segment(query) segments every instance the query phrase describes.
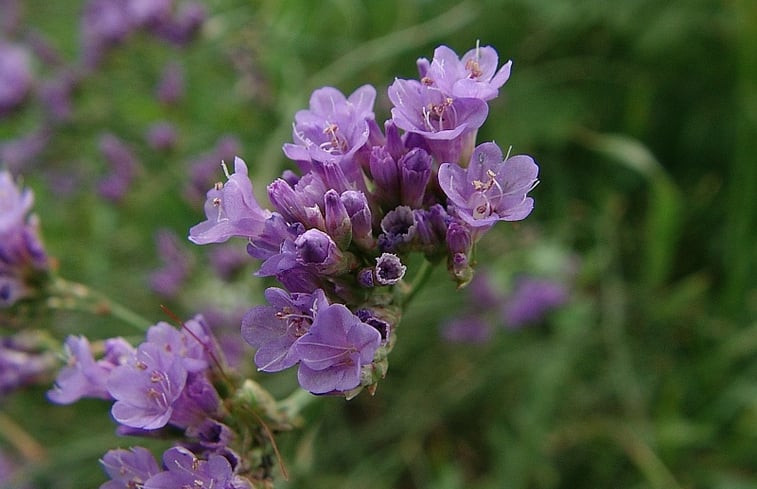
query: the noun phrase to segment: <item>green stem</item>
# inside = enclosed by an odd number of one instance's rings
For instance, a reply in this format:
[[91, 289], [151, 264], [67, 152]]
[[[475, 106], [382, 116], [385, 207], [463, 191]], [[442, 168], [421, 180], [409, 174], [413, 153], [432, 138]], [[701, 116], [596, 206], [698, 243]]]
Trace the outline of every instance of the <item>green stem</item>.
[[141, 331], [146, 331], [153, 323], [130, 309], [114, 301], [105, 295], [79, 283], [66, 280], [56, 276], [49, 287], [50, 295], [47, 301], [48, 306], [55, 309], [60, 309], [82, 311], [98, 315], [106, 315], [111, 316]]
[[420, 289], [422, 289], [425, 284], [430, 278], [433, 268], [431, 264], [428, 260], [424, 259], [420, 269], [414, 278], [402, 300], [402, 305], [403, 309], [409, 304], [416, 295]]

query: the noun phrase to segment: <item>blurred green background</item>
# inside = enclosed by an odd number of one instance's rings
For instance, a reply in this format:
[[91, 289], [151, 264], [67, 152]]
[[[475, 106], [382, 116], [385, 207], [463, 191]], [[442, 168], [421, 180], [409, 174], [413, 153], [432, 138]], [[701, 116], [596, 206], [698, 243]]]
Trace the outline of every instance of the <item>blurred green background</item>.
[[[258, 197], [264, 199], [265, 185], [289, 166], [280, 149], [290, 139], [294, 112], [306, 107], [311, 90], [328, 84], [348, 93], [366, 82], [377, 86], [377, 120], [390, 116], [386, 88], [396, 77], [415, 78], [417, 57], [430, 57], [441, 43], [462, 54], [480, 41], [513, 62], [513, 71], [477, 138], [533, 155], [541, 168], [534, 213], [519, 225], [501, 224], [480, 243], [477, 261], [503, 289], [520, 273], [559, 275], [566, 262], [574, 263], [570, 301], [533, 327], [510, 331], [500, 327], [487, 344], [451, 344], [440, 337], [440, 326], [464, 306], [465, 297], [439, 269], [403, 319], [388, 375], [373, 397], [319, 399], [307, 409], [305, 428], [278, 437], [290, 481], [276, 481], [281, 488], [757, 488], [757, 221], [757, 3], [749, 0], [598, 1], [537, 0], [269, 1], [206, 0], [207, 18], [196, 38], [180, 48], [138, 31], [109, 51], [73, 92], [71, 116], [54, 124], [46, 149], [14, 169], [34, 191], [48, 252], [57, 259], [61, 276], [90, 285], [153, 320], [167, 320], [158, 305], [166, 304], [183, 318], [210, 307], [233, 313], [259, 303], [266, 281], [251, 277], [252, 263], [230, 280], [221, 280], [210, 269], [211, 248], [192, 247], [182, 239], [190, 226], [202, 220], [202, 198], [191, 192], [191, 165], [230, 136], [230, 149], [247, 160]], [[32, 437], [32, 463], [21, 470], [33, 488], [96, 487], [106, 479], [96, 460], [110, 448], [142, 444], [141, 440], [115, 437], [106, 402], [88, 401], [62, 408], [47, 403], [44, 385], [26, 389], [1, 401], [0, 449], [19, 460], [17, 428]], [[82, 1], [21, 0], [18, 25], [6, 39], [25, 44], [44, 38], [67, 65], [79, 55]], [[109, 169], [97, 147], [100, 136], [114, 133], [131, 147], [139, 161], [132, 187], [119, 203], [104, 201], [94, 189]], [[162, 264], [154, 242], [160, 229], [173, 230], [191, 261], [190, 272], [177, 297], [162, 297], [149, 288], [150, 274]], [[133, 334], [115, 320], [66, 311], [29, 320], [61, 337], [75, 332], [95, 338]], [[34, 132], [46, 117], [42, 101], [31, 96], [20, 109], [0, 120], [0, 146]], [[159, 103], [154, 93], [167, 62], [184, 70], [184, 92], [175, 103]], [[154, 150], [145, 141], [145, 130], [156, 121], [172, 122], [179, 136], [173, 150]], [[255, 377], [279, 396], [297, 386], [292, 372]], [[54, 77], [60, 67], [34, 58], [37, 84]]]

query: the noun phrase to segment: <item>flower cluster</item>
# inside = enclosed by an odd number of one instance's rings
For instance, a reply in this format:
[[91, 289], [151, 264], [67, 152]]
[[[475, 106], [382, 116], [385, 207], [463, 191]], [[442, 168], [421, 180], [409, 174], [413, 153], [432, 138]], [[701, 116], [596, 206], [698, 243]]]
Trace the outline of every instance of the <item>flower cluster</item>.
[[190, 240], [197, 244], [222, 243], [233, 237], [246, 238], [248, 254], [262, 262], [257, 275], [274, 277], [285, 287], [266, 290], [267, 306], [256, 306], [247, 313], [241, 326], [245, 340], [258, 349], [254, 360], [260, 370], [272, 372], [298, 365], [298, 378], [302, 387], [315, 394], [340, 393], [349, 397], [365, 387], [373, 388], [386, 371], [386, 355], [391, 349], [404, 301], [414, 293], [403, 277], [421, 273], [408, 268], [424, 256], [427, 265], [444, 261], [457, 284], [466, 285], [473, 276], [472, 250], [476, 242], [498, 221], [520, 221], [530, 214], [534, 201], [527, 195], [537, 183], [538, 167], [529, 155], [506, 157], [493, 141], [475, 146], [476, 134], [488, 115], [488, 105], [510, 76], [510, 61], [498, 69], [498, 55], [492, 47], [476, 47], [460, 57], [444, 45], [435, 50], [433, 60], [419, 59], [419, 80], [396, 79], [387, 91], [394, 108], [381, 129], [373, 111], [376, 89], [366, 84], [347, 96], [331, 86], [313, 92], [309, 109], [296, 112], [292, 140], [283, 146], [284, 155], [295, 163], [299, 172], [287, 171], [266, 188], [273, 209], [266, 209], [256, 201], [245, 161], [237, 158], [226, 183], [218, 183], [208, 192], [205, 207], [206, 220], [190, 229]]
[[[239, 474], [243, 466], [240, 455], [232, 448], [236, 437], [234, 429], [224, 423], [229, 414], [216, 387], [223, 362], [223, 356], [204, 317], [198, 315], [177, 329], [162, 321], [147, 330], [145, 341], [135, 348], [121, 337], [108, 339], [96, 348], [83, 336], [71, 336], [64, 342], [68, 363], [59, 373], [54, 387], [48, 393], [48, 398], [55, 403], [70, 404], [82, 398], [98, 398], [113, 401], [111, 415], [119, 424], [118, 432], [125, 435], [150, 436], [183, 432], [182, 442], [166, 451], [163, 456], [164, 469], [160, 469], [150, 453], [142, 448], [110, 450], [101, 461], [112, 480], [100, 487], [107, 488], [151, 487], [158, 488], [193, 486], [193, 481], [204, 481], [205, 486], [237, 489], [251, 487], [250, 482]], [[102, 351], [95, 359], [95, 349]]]
[[570, 279], [566, 277], [560, 278], [549, 278], [525, 275], [517, 277], [509, 291], [505, 293], [490, 281], [490, 277], [484, 273], [479, 273], [472, 281], [468, 290], [467, 307], [458, 315], [453, 316], [442, 325], [442, 336], [448, 341], [458, 343], [484, 343], [491, 339], [493, 325], [500, 325], [509, 330], [514, 330], [539, 323], [552, 311], [563, 305], [568, 301], [570, 293]]
[[38, 218], [29, 214], [33, 201], [33, 195], [31, 191], [18, 186], [9, 172], [0, 170], [0, 308], [10, 307], [20, 299], [33, 295], [35, 290], [46, 276], [48, 268], [48, 259], [38, 235]]

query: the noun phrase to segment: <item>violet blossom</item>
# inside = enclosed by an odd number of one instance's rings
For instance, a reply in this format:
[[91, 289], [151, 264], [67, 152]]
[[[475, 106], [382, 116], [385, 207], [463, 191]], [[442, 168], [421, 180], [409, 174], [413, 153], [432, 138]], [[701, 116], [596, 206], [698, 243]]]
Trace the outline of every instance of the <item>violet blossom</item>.
[[294, 365], [300, 360], [292, 345], [309, 330], [317, 310], [327, 307], [328, 303], [323, 292], [319, 290], [312, 294], [300, 293], [290, 294], [280, 288], [268, 288], [265, 292], [265, 297], [270, 306], [255, 306], [246, 313], [242, 321], [242, 336], [246, 342], [257, 349], [254, 360], [259, 370], [269, 372], [281, 371]]
[[92, 398], [113, 399], [107, 388], [107, 382], [110, 374], [115, 368], [124, 363], [133, 354], [134, 350], [123, 338], [113, 338], [105, 341], [105, 355], [99, 360], [95, 361], [89, 341], [83, 336], [69, 336], [64, 343], [67, 360], [67, 364], [58, 374], [54, 387], [48, 392], [47, 397], [53, 402], [60, 404], [70, 404], [82, 398]]
[[133, 447], [127, 450], [125, 449], [116, 449], [108, 451], [100, 461], [101, 465], [111, 480], [101, 485], [99, 489], [131, 489], [143, 487], [144, 482], [161, 471], [154, 457], [150, 451], [142, 447]]
[[341, 163], [346, 174], [352, 175], [358, 169], [351, 163], [355, 153], [365, 145], [369, 137], [369, 121], [374, 119], [373, 106], [376, 94], [375, 89], [369, 85], [364, 85], [347, 97], [335, 88], [325, 87], [314, 91], [310, 99], [310, 109], [296, 112], [293, 130], [294, 143], [284, 144], [284, 152], [287, 157], [297, 162], [303, 172], [311, 170], [311, 160], [322, 161], [335, 161]]
[[342, 304], [332, 304], [318, 311], [308, 332], [296, 341], [294, 347], [300, 359], [300, 366], [298, 372], [298, 379], [301, 386], [312, 393], [317, 394], [348, 391], [360, 385], [361, 366], [371, 363], [381, 341], [381, 335], [376, 329], [363, 322]]
[[207, 460], [200, 459], [185, 447], [173, 447], [163, 453], [163, 463], [165, 470], [154, 475], [144, 482], [142, 489], [174, 489], [182, 487], [192, 488], [237, 489], [252, 489], [251, 484], [245, 479], [235, 474], [231, 464], [227, 458], [221, 455], [211, 454]]
[[107, 391], [116, 401], [113, 405], [111, 411], [115, 420], [129, 427], [151, 430], [163, 427], [168, 423], [173, 413], [175, 403], [184, 388], [188, 375], [181, 358], [152, 343], [146, 342], [139, 346], [135, 355], [125, 364], [115, 368], [107, 378]]
[[248, 176], [247, 166], [241, 158], [235, 158], [234, 173], [229, 176], [225, 184], [218, 184], [212, 189], [208, 191], [205, 206], [206, 221], [191, 227], [189, 239], [196, 244], [221, 243], [233, 236], [252, 237], [263, 231], [266, 221], [271, 215], [270, 211], [262, 209], [254, 197], [252, 184]]
[[495, 143], [484, 143], [475, 148], [468, 167], [463, 168], [454, 163], [444, 163], [440, 166], [438, 177], [440, 185], [454, 207], [456, 214], [468, 225], [475, 229], [488, 228], [498, 221], [518, 221], [528, 216], [533, 208], [533, 199], [526, 196], [538, 183], [538, 167], [530, 156], [522, 155], [512, 156], [505, 161], [499, 148]]
[[512, 62], [508, 61], [497, 71], [498, 55], [491, 46], [477, 47], [466, 52], [462, 58], [458, 58], [457, 54], [447, 46], [440, 46], [435, 49], [433, 58], [431, 62], [424, 58], [418, 59], [418, 66], [422, 84], [427, 86], [437, 88], [443, 93], [456, 97], [466, 97], [477, 98], [487, 101], [497, 97], [499, 88], [503, 86], [510, 76]]
[[506, 327], [515, 328], [538, 322], [550, 311], [564, 304], [568, 299], [568, 291], [565, 285], [553, 280], [534, 278], [522, 278], [516, 282], [514, 289], [508, 297], [502, 307]]

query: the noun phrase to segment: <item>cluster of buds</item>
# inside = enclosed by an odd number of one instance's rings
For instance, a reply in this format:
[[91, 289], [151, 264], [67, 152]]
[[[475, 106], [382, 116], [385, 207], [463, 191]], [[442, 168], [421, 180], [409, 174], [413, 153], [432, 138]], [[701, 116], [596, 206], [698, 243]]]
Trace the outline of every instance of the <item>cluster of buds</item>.
[[284, 154], [297, 165], [299, 172], [287, 171], [266, 188], [273, 209], [266, 209], [256, 201], [245, 161], [237, 157], [232, 174], [224, 167], [228, 181], [216, 184], [207, 194], [205, 209], [207, 220], [191, 228], [189, 239], [196, 244], [221, 243], [232, 237], [246, 238], [248, 254], [262, 262], [257, 275], [275, 277], [284, 288], [269, 288], [265, 294], [269, 305], [253, 307], [242, 320], [242, 335], [256, 349], [255, 362], [259, 369], [270, 373], [298, 365], [298, 379], [303, 388], [315, 394], [340, 394], [351, 397], [364, 388], [372, 389], [387, 370], [386, 358], [395, 340], [396, 329], [406, 297], [416, 292], [404, 282], [405, 274], [418, 276], [418, 270], [407, 270], [417, 255], [425, 257], [426, 264], [444, 262], [454, 280], [462, 287], [473, 278], [472, 250], [478, 240], [498, 221], [520, 221], [530, 214], [534, 201], [527, 195], [537, 183], [538, 167], [529, 155], [506, 157], [493, 141], [475, 146], [477, 131], [488, 115], [488, 104], [510, 76], [510, 61], [498, 69], [498, 55], [492, 47], [476, 47], [461, 57], [442, 45], [435, 50], [433, 60], [419, 59], [419, 80], [396, 79], [387, 91], [394, 108], [381, 129], [373, 111], [376, 89], [365, 84], [347, 97], [331, 86], [316, 90], [311, 96], [309, 109], [297, 112], [293, 128], [293, 142], [283, 145]]

